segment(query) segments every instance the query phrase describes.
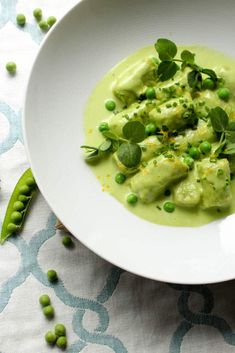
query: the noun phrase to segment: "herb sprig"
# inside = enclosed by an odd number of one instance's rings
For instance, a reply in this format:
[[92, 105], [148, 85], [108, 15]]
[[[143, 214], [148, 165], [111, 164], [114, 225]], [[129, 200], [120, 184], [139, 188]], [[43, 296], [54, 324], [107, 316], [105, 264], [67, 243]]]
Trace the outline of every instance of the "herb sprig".
[[214, 83], [215, 87], [218, 82], [218, 78], [216, 74], [213, 70], [205, 68], [198, 66], [195, 62], [195, 54], [187, 50], [183, 50], [180, 55], [181, 59], [177, 59], [175, 58], [178, 51], [176, 44], [172, 41], [164, 38], [159, 38], [155, 44], [155, 48], [161, 61], [158, 67], [157, 72], [159, 77], [161, 81], [165, 81], [173, 78], [177, 71], [181, 69], [177, 62], [181, 63], [181, 68], [182, 72], [187, 66], [192, 69], [188, 74], [187, 79], [190, 87], [196, 90], [201, 90], [203, 78], [203, 74], [210, 78]]

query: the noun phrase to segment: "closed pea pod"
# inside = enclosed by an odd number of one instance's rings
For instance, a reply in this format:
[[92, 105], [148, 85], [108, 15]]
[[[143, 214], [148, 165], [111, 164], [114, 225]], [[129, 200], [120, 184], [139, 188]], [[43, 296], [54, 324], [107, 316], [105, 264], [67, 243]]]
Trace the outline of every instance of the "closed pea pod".
[[6, 212], [2, 227], [0, 239], [0, 243], [3, 244], [6, 239], [14, 233], [18, 232], [22, 229], [25, 217], [27, 212], [29, 208], [30, 203], [37, 191], [36, 183], [33, 177], [31, 169], [28, 169], [20, 178], [15, 187], [11, 196]]

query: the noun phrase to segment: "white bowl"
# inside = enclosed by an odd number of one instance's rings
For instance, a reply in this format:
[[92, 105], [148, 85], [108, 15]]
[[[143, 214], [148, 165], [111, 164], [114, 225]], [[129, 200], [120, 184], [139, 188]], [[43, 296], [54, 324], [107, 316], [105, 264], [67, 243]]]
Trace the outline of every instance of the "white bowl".
[[169, 282], [191, 284], [224, 281], [235, 277], [235, 215], [197, 228], [170, 227], [153, 224], [136, 217], [107, 193], [102, 193], [99, 184], [89, 167], [84, 163], [80, 147], [84, 142], [83, 119], [84, 106], [91, 91], [99, 79], [114, 65], [137, 49], [153, 43], [160, 37], [172, 38], [179, 44], [190, 44], [199, 43], [235, 55], [234, 26], [235, 10], [234, 1], [202, 0], [192, 2], [185, 0], [171, 1], [149, 0], [86, 0], [77, 4], [55, 27], [49, 34], [41, 47], [31, 73], [26, 96], [24, 114], [24, 136], [32, 169], [41, 191], [55, 213], [64, 224], [83, 244], [108, 261], [131, 272], [153, 279]]

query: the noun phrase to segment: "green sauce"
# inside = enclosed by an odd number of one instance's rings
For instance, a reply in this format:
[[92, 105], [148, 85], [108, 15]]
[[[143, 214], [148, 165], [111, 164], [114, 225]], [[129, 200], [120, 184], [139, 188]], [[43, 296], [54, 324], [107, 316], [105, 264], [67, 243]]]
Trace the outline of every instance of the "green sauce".
[[[174, 202], [171, 194], [167, 196], [164, 195], [156, 201], [149, 204], [138, 202], [133, 205], [126, 203], [126, 196], [132, 192], [129, 185], [128, 179], [121, 185], [115, 181], [115, 175], [120, 172], [111, 155], [96, 165], [91, 165], [92, 170], [100, 182], [101, 185], [100, 192], [108, 192], [132, 212], [138, 216], [148, 221], [162, 225], [179, 226], [201, 226], [222, 217], [235, 213], [235, 198], [234, 197], [230, 208], [225, 210], [216, 209], [212, 210], [203, 210], [198, 207], [196, 208], [188, 209], [177, 206], [172, 213], [165, 212], [163, 206], [166, 201]], [[116, 109], [122, 109], [122, 105], [113, 94], [112, 89], [113, 83], [122, 72], [128, 67], [140, 59], [151, 55], [157, 56], [153, 46], [142, 49], [131, 55], [113, 68], [100, 80], [91, 95], [86, 108], [85, 117], [85, 144], [93, 146], [97, 146], [104, 140], [98, 129], [99, 124], [113, 115], [112, 111], [109, 112], [105, 107], [105, 101], [112, 99], [116, 102]], [[202, 92], [200, 99], [207, 105], [212, 107], [218, 105], [222, 107], [226, 107], [227, 112], [231, 112], [230, 117], [235, 118], [232, 112], [235, 112], [235, 61], [219, 52], [201, 46], [195, 45], [194, 46], [180, 47], [180, 50], [187, 49], [196, 54], [197, 64], [215, 70], [218, 76], [226, 80], [226, 87], [230, 89], [231, 95], [228, 103], [219, 99], [215, 92], [207, 90]], [[232, 179], [231, 184], [232, 194], [235, 196], [235, 183]]]

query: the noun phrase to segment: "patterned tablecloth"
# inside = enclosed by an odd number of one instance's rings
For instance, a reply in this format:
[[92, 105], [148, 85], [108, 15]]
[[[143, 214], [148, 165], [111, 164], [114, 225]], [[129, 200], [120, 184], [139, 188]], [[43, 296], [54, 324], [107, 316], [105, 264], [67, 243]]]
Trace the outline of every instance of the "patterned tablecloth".
[[[56, 219], [40, 194], [33, 207], [23, 232], [20, 236], [10, 239], [4, 246], [0, 247], [0, 353], [15, 353], [50, 352], [52, 348], [48, 347], [44, 341], [44, 334], [58, 322], [64, 323], [67, 327], [69, 344], [67, 352], [106, 353], [110, 352], [123, 353], [196, 353], [200, 352], [227, 353], [235, 352], [235, 294], [235, 283], [231, 282], [208, 286], [188, 286], [170, 285], [147, 280], [122, 271], [101, 259], [77, 242], [73, 249], [68, 250], [61, 243], [62, 232], [54, 229]], [[30, 68], [44, 34], [39, 30], [31, 14], [35, 7], [41, 7], [46, 16], [54, 15], [58, 18], [77, 2], [73, 0], [0, 0], [0, 172], [1, 182], [0, 201], [1, 209], [0, 218], [3, 219], [6, 206], [14, 185], [21, 174], [28, 167], [22, 139], [21, 124], [21, 116], [24, 92]], [[56, 312], [55, 320], [48, 321], [43, 315], [37, 299], [43, 293], [49, 293]], [[19, 65], [16, 77], [9, 76], [5, 69], [5, 62], [14, 60]], [[59, 275], [59, 282], [53, 285], [48, 282], [46, 272], [50, 268], [55, 268]], [[15, 17], [20, 11], [27, 16], [27, 25], [20, 29], [15, 22]]]

